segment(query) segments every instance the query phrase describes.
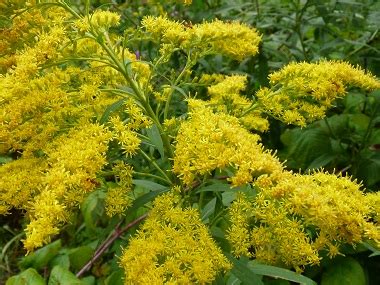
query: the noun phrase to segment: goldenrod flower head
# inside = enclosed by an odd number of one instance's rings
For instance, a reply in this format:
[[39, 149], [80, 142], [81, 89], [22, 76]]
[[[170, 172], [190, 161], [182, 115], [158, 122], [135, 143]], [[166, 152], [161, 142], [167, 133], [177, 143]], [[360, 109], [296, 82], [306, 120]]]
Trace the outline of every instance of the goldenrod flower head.
[[[98, 10], [89, 16], [90, 18], [90, 23], [93, 28], [98, 30], [101, 29], [107, 30], [112, 27], [118, 26], [120, 21], [120, 15], [116, 13], [108, 11]], [[83, 28], [85, 27], [79, 26]]]
[[238, 22], [226, 23], [218, 20], [208, 23], [203, 23], [188, 27], [183, 24], [170, 20], [163, 16], [156, 17], [148, 16], [143, 19], [142, 24], [146, 31], [150, 33], [153, 39], [164, 44], [161, 51], [162, 54], [169, 56], [176, 47], [187, 51], [192, 50], [198, 57], [210, 54], [222, 54], [238, 60], [241, 60], [248, 56], [255, 55], [258, 51], [258, 46], [261, 40], [261, 37], [256, 30]]
[[226, 77], [225, 75], [221, 74], [213, 73], [215, 74], [205, 74], [205, 73], [199, 78], [195, 77], [197, 83], [208, 85], [216, 84], [222, 82]]
[[263, 150], [263, 148], [258, 142], [260, 138], [256, 135], [251, 134], [245, 129], [241, 127], [237, 118], [221, 113], [215, 113], [209, 108], [205, 106], [205, 102], [192, 99], [188, 101], [190, 109], [190, 119], [182, 123], [176, 139], [177, 142], [175, 152], [173, 170], [182, 180], [185, 184], [190, 185], [198, 175], [205, 175], [216, 169], [222, 169], [231, 166], [235, 168], [235, 173], [230, 179], [233, 186], [242, 185], [253, 181], [254, 177], [264, 174], [283, 170], [280, 162], [268, 152]]
[[74, 24], [74, 26], [80, 33], [84, 33], [89, 31], [91, 26], [90, 25], [89, 20], [88, 22], [86, 18], [80, 18], [82, 19], [75, 20], [73, 24]]
[[245, 75], [233, 75], [229, 76], [226, 76], [222, 79], [218, 78], [219, 82], [217, 84], [213, 85], [208, 88], [208, 95], [212, 98], [208, 101], [212, 107], [214, 105], [216, 110], [227, 113], [240, 119], [240, 122], [246, 127], [251, 130], [266, 131], [269, 127], [269, 123], [266, 119], [261, 117], [261, 110], [258, 109], [247, 113], [244, 111], [254, 104], [251, 100], [240, 95], [240, 92], [246, 88], [247, 78]]
[[0, 166], [0, 215], [5, 215], [13, 207], [21, 209], [25, 209], [27, 205], [33, 198], [36, 195], [41, 191], [45, 168], [47, 167], [46, 160], [34, 158], [26, 159], [22, 158], [14, 161], [12, 161]]
[[321, 235], [326, 236], [330, 241], [354, 244], [366, 239], [374, 239], [363, 231], [370, 222], [367, 217], [372, 212], [369, 206], [365, 201], [365, 195], [360, 189], [360, 185], [350, 180], [350, 177], [339, 177], [335, 175], [320, 172], [316, 172], [308, 175], [294, 175], [292, 181], [288, 180], [280, 181], [273, 189], [274, 192], [278, 189], [289, 189], [287, 194], [289, 203], [288, 206], [290, 212], [304, 217], [304, 224], [316, 227]]
[[25, 249], [29, 252], [51, 241], [51, 237], [59, 233], [59, 225], [68, 219], [69, 215], [65, 206], [59, 202], [54, 192], [48, 191], [43, 191], [33, 203], [33, 208], [28, 212], [31, 216], [31, 222], [25, 227], [26, 239], [23, 241]]
[[226, 98], [230, 97], [231, 94], [238, 94], [246, 88], [247, 80], [247, 76], [243, 75], [232, 75], [230, 76], [225, 76], [225, 78], [218, 83], [209, 87], [208, 89], [208, 93], [211, 97], [218, 98]]
[[367, 202], [370, 207], [371, 211], [371, 215], [377, 224], [378, 223], [380, 222], [380, 191], [377, 192], [375, 192], [366, 194], [366, 198]]
[[154, 206], [147, 219], [135, 237], [131, 239], [128, 246], [124, 251], [120, 261], [125, 271], [126, 276], [125, 280], [125, 284], [164, 284], [168, 283], [189, 284], [198, 283], [202, 284], [211, 283], [219, 272], [227, 270], [231, 268], [230, 264], [212, 239], [207, 228], [201, 221], [197, 210], [188, 208], [182, 209], [180, 203], [180, 198], [176, 193], [172, 192], [161, 196], [154, 201]]
[[115, 116], [110, 119], [110, 123], [111, 123], [114, 130], [114, 133], [115, 137], [121, 146], [124, 151], [128, 156], [132, 156], [136, 154], [139, 148], [141, 141], [138, 137], [136, 132], [127, 124], [126, 124], [117, 116]]
[[125, 108], [125, 113], [128, 114], [129, 119], [127, 125], [127, 127], [133, 130], [137, 130], [150, 127], [152, 124], [151, 118], [143, 114], [141, 107], [138, 106], [134, 101], [130, 100], [129, 100], [124, 103]]
[[117, 183], [121, 186], [124, 187], [129, 187], [129, 189], [132, 185], [133, 169], [133, 167], [121, 161], [118, 161], [112, 168], [112, 169], [116, 178]]
[[326, 111], [333, 103], [335, 99], [346, 95], [346, 87], [351, 86], [355, 86], [367, 90], [372, 90], [380, 88], [380, 82], [374, 77], [370, 73], [366, 73], [358, 67], [354, 67], [345, 62], [337, 61], [327, 61], [323, 60], [316, 63], [290, 63], [279, 71], [273, 73], [269, 76], [271, 87], [260, 89], [257, 95], [259, 101], [264, 107], [267, 112], [286, 123], [304, 126], [308, 123], [324, 117]]
[[71, 208], [80, 204], [88, 192], [94, 189], [97, 185], [96, 178], [96, 174], [106, 163], [105, 153], [108, 148], [108, 143], [112, 137], [112, 134], [102, 126], [95, 124], [87, 123], [75, 128], [55, 139], [50, 145], [45, 147], [45, 152], [48, 156], [47, 161], [50, 167], [44, 171], [47, 171], [41, 182], [41, 186], [45, 186], [41, 190], [28, 205], [28, 212], [31, 221], [25, 229], [26, 237], [24, 244], [25, 248], [30, 251], [50, 241], [51, 236], [59, 232], [59, 226], [68, 220]]
[[[371, 221], [371, 213], [373, 213], [373, 197], [366, 198], [359, 185], [347, 177], [339, 177], [335, 175], [321, 172], [315, 172], [307, 175], [295, 174], [285, 171], [276, 175], [276, 179], [268, 180], [266, 176], [259, 177], [255, 183], [260, 192], [252, 200], [243, 195], [239, 196], [229, 209], [230, 218], [232, 224], [228, 232], [228, 238], [232, 245], [234, 254], [238, 256], [245, 255], [268, 263], [280, 265], [284, 263], [295, 268], [297, 271], [301, 271], [304, 266], [310, 264], [318, 264], [320, 258], [318, 252], [325, 250], [331, 258], [339, 253], [339, 245], [344, 244], [350, 244], [354, 245], [368, 239], [374, 240], [379, 245], [380, 230], [379, 226]], [[312, 236], [306, 229], [312, 229], [317, 233]]]
[[148, 33], [150, 33], [153, 39], [158, 41], [162, 41], [166, 43], [173, 43], [178, 44], [185, 40], [187, 36], [185, 32], [185, 27], [181, 23], [169, 20], [164, 16], [153, 17], [155, 16], [147, 16], [143, 18], [141, 23]]
[[319, 264], [319, 258], [316, 251], [310, 243], [310, 239], [304, 231], [302, 224], [298, 221], [287, 216], [286, 209], [277, 204], [275, 200], [267, 199], [260, 194], [255, 201], [249, 201], [243, 194], [236, 200], [229, 209], [232, 225], [228, 232], [227, 237], [233, 247], [233, 251], [236, 256], [245, 255], [267, 263], [280, 265], [284, 263], [294, 267], [299, 270], [299, 267], [308, 264]]
[[[213, 22], [198, 24], [188, 29], [191, 41], [201, 45], [202, 47], [202, 43], [212, 49], [212, 53], [219, 53], [241, 61], [246, 57], [256, 55], [258, 51], [258, 46], [261, 40], [261, 37], [255, 29], [241, 23], [237, 22], [226, 23], [219, 20], [214, 20]], [[190, 46], [191, 42], [189, 42]]]
[[124, 187], [113, 187], [108, 189], [107, 192], [105, 200], [105, 207], [106, 213], [109, 217], [113, 217], [115, 215], [122, 215], [125, 211], [132, 203], [132, 198], [130, 195], [131, 189], [127, 187], [123, 186]]

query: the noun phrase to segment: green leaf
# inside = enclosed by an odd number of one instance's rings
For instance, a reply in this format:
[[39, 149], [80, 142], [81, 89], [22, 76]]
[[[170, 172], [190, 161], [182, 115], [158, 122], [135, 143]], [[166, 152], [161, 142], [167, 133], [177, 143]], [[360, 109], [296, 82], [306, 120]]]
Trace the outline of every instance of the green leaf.
[[204, 223], [215, 211], [216, 202], [216, 198], [214, 198], [208, 202], [204, 207], [202, 210], [202, 218], [201, 218]]
[[60, 254], [55, 257], [49, 262], [49, 266], [52, 267], [59, 265], [67, 269], [71, 268], [70, 267], [70, 261], [69, 257], [66, 253], [64, 254]]
[[318, 158], [324, 155], [329, 154], [333, 155], [330, 139], [329, 135], [323, 129], [319, 128], [311, 128], [306, 129], [295, 129], [286, 131], [281, 137], [282, 142], [286, 145], [286, 149], [282, 154], [282, 159], [286, 160], [289, 167], [298, 169], [299, 168], [306, 169], [314, 161]]
[[88, 246], [82, 246], [77, 248], [70, 250], [69, 256], [71, 267], [74, 271], [77, 271], [81, 269], [91, 258], [94, 252], [94, 249]]
[[380, 181], [380, 153], [378, 152], [374, 152], [367, 150], [362, 153], [362, 157], [359, 162], [358, 169], [356, 175], [359, 179], [363, 180], [367, 186], [370, 186], [375, 184]]
[[88, 195], [88, 196], [84, 201], [81, 206], [81, 210], [84, 218], [84, 222], [86, 226], [86, 230], [90, 231], [91, 233], [95, 233], [96, 231], [96, 224], [98, 219], [102, 214], [104, 209], [103, 202], [104, 197], [105, 199], [105, 194], [101, 189], [97, 189]]
[[96, 284], [96, 280], [94, 276], [88, 276], [81, 279], [83, 285], [94, 285]]
[[364, 134], [369, 126], [370, 122], [370, 117], [364, 114], [354, 114], [350, 116], [349, 125], [349, 126], [357, 132], [361, 134]]
[[2, 156], [1, 154], [0, 159], [0, 165], [3, 164], [10, 162], [13, 160], [11, 157], [7, 156]]
[[119, 269], [120, 270], [117, 270], [107, 277], [104, 283], [104, 285], [123, 285], [124, 283], [123, 281], [124, 275], [123, 271]]
[[323, 273], [322, 278], [321, 285], [366, 285], [366, 279], [364, 271], [362, 267], [358, 261], [351, 257], [341, 257], [343, 258], [338, 258], [330, 264], [326, 271]]
[[127, 99], [128, 98], [123, 98], [115, 102], [107, 107], [99, 121], [100, 124], [103, 124], [107, 122], [110, 115], [114, 112], [121, 108]]
[[84, 285], [81, 280], [76, 277], [73, 273], [66, 269], [58, 265], [54, 267], [51, 273], [49, 280], [48, 285]]
[[30, 268], [26, 270], [15, 276], [10, 277], [6, 282], [5, 285], [44, 285], [46, 284], [43, 278], [38, 273], [34, 268]]
[[161, 136], [159, 131], [156, 125], [154, 124], [152, 127], [146, 130], [149, 138], [152, 143], [157, 149], [162, 157], [164, 157], [164, 148]]
[[234, 258], [231, 254], [227, 253], [225, 253], [226, 256], [230, 261], [233, 265], [233, 268], [231, 269], [231, 273], [239, 279], [243, 284], [247, 284], [264, 285], [263, 281], [261, 280], [261, 276], [258, 275], [254, 272], [252, 270], [248, 265], [248, 261], [250, 261], [246, 258], [242, 258], [238, 259]]
[[222, 194], [222, 201], [223, 205], [229, 207], [233, 200], [235, 200], [237, 193], [236, 191], [228, 191], [223, 193]]
[[155, 191], [166, 189], [167, 187], [157, 183], [147, 180], [139, 180], [136, 179], [132, 180], [132, 182], [134, 185], [142, 187], [148, 190]]
[[369, 257], [373, 257], [378, 256], [380, 255], [380, 250], [377, 249], [373, 246], [367, 242], [363, 242], [362, 244], [369, 250], [372, 251], [372, 254], [369, 255]]
[[309, 165], [306, 170], [311, 170], [323, 167], [325, 166], [334, 160], [336, 156], [332, 153], [325, 153], [318, 157], [313, 160]]
[[231, 186], [228, 184], [220, 183], [216, 183], [206, 186], [202, 187], [196, 190], [196, 193], [207, 192], [222, 192], [227, 191], [231, 189]]
[[267, 280], [265, 281], [265, 285], [291, 285], [291, 283], [289, 281], [281, 279], [277, 279], [273, 280]]
[[19, 264], [20, 268], [23, 269], [31, 267], [36, 268], [34, 269], [39, 270], [46, 266], [49, 262], [51, 260], [56, 256], [61, 248], [61, 240], [58, 240], [45, 246], [44, 247], [37, 250], [33, 253], [23, 258]]
[[263, 275], [278, 279], [282, 279], [307, 285], [316, 285], [317, 283], [310, 279], [306, 277], [289, 270], [283, 268], [267, 265], [261, 264], [257, 262], [253, 261], [251, 261], [249, 265], [250, 269], [255, 273], [259, 275]]
[[161, 194], [166, 192], [170, 190], [169, 189], [168, 187], [164, 187], [163, 189], [158, 190], [147, 193], [141, 196], [135, 200], [134, 201], [132, 205], [132, 206], [127, 209], [127, 214], [132, 213], [133, 213], [138, 209], [147, 203], [152, 201], [156, 197]]

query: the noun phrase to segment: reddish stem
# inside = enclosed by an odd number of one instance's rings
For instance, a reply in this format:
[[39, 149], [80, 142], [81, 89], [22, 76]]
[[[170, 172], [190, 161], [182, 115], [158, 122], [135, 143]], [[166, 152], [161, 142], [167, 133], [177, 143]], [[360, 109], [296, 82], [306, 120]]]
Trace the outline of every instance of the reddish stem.
[[125, 232], [142, 221], [147, 217], [148, 213], [147, 213], [143, 215], [142, 215], [121, 229], [117, 226], [114, 231], [112, 235], [111, 235], [98, 247], [93, 256], [81, 269], [76, 275], [76, 277], [80, 277], [82, 275], [91, 268], [95, 261], [99, 259], [102, 254], [108, 249], [113, 242], [117, 239]]

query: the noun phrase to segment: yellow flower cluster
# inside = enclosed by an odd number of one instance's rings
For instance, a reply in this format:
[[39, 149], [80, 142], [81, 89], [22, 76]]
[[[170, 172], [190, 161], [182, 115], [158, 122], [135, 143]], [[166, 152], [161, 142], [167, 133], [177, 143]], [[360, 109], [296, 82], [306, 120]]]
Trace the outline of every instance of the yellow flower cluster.
[[0, 31], [0, 52], [1, 56], [0, 61], [0, 72], [3, 73], [16, 64], [16, 58], [18, 51], [23, 50], [26, 45], [31, 46], [38, 41], [42, 31], [45, 27], [49, 27], [62, 21], [63, 16], [67, 13], [61, 8], [51, 8], [48, 13], [39, 9], [25, 9], [27, 5], [34, 5], [33, 1], [0, 1], [0, 8], [3, 19], [11, 19], [11, 25], [3, 25]]
[[[95, 71], [82, 71], [78, 68], [70, 67], [64, 70], [56, 68], [52, 69], [41, 76], [28, 80], [22, 80], [10, 73], [0, 79], [0, 106], [3, 110], [0, 114], [0, 142], [0, 153], [6, 153], [10, 150], [21, 150], [24, 157], [33, 157], [35, 153], [41, 150], [55, 135], [61, 128], [69, 128], [76, 122], [89, 120], [95, 117], [100, 117], [104, 111], [105, 107], [115, 101], [108, 94], [98, 91], [99, 83], [99, 77]], [[77, 91], [73, 92], [71, 84], [82, 84]]]
[[32, 158], [30, 159], [21, 159], [10, 162], [0, 166], [0, 215], [6, 215], [11, 208], [14, 208], [24, 209], [28, 202], [37, 194], [41, 191], [44, 174], [47, 164], [43, 159]]
[[[68, 220], [72, 207], [78, 206], [83, 200], [87, 193], [97, 187], [96, 175], [106, 163], [105, 153], [108, 148], [108, 143], [112, 138], [112, 134], [102, 126], [95, 124], [87, 123], [71, 130], [66, 134], [60, 136], [54, 140], [51, 144], [46, 147], [45, 151], [48, 156], [47, 161], [49, 167], [45, 170], [46, 174], [44, 175], [40, 184], [41, 191], [31, 199], [30, 203], [27, 207], [30, 222], [25, 229], [26, 235], [24, 243], [25, 248], [29, 251], [41, 246], [49, 241], [51, 236], [59, 232], [59, 226]], [[14, 176], [13, 172], [8, 175]]]
[[316, 63], [293, 63], [289, 64], [279, 71], [274, 73], [269, 76], [271, 87], [260, 89], [257, 94], [258, 100], [264, 107], [266, 111], [286, 123], [304, 126], [308, 123], [324, 117], [326, 111], [333, 103], [335, 99], [345, 95], [347, 86], [353, 86], [368, 90], [372, 90], [380, 88], [380, 82], [370, 74], [366, 73], [358, 67], [354, 67], [345, 62], [335, 61], [320, 61]]
[[219, 272], [227, 270], [231, 268], [231, 266], [211, 237], [206, 226], [201, 221], [198, 213], [196, 209], [182, 209], [180, 203], [180, 198], [178, 194], [171, 192], [161, 196], [154, 201], [154, 206], [147, 219], [137, 234], [129, 241], [129, 245], [124, 251], [120, 261], [126, 273], [125, 284], [202, 284], [211, 283]]
[[243, 75], [233, 75], [231, 76], [227, 76], [217, 84], [208, 87], [208, 95], [212, 98], [208, 101], [211, 106], [215, 106], [215, 109], [239, 118], [241, 123], [250, 130], [267, 131], [270, 123], [259, 115], [263, 112], [259, 109], [246, 113], [243, 112], [255, 103], [251, 100], [238, 94], [246, 88], [247, 81], [247, 77]]
[[118, 116], [113, 116], [110, 120], [111, 125], [114, 130], [115, 137], [118, 141], [127, 155], [132, 156], [136, 153], [140, 145], [141, 141], [136, 131], [150, 126], [152, 122], [148, 117], [143, 114], [141, 108], [135, 103], [131, 100], [128, 100], [125, 104], [125, 112], [128, 116], [124, 121]]
[[207, 107], [205, 102], [197, 100], [191, 99], [188, 101], [190, 110], [190, 119], [182, 123], [178, 133], [174, 159], [173, 172], [177, 174], [185, 184], [190, 185], [197, 177], [205, 175], [216, 169], [222, 169], [231, 166], [235, 169], [235, 174], [230, 178], [233, 186], [242, 185], [253, 181], [254, 177], [283, 170], [282, 165], [273, 155], [263, 149], [259, 142], [260, 137], [250, 133], [244, 128], [240, 126], [238, 119], [223, 113], [214, 113], [211, 108]]
[[112, 27], [118, 26], [120, 21], [120, 15], [116, 13], [108, 11], [98, 10], [93, 13], [93, 14], [89, 15], [90, 21], [91, 26], [95, 29], [98, 30], [102, 29], [107, 30]]
[[157, 17], [148, 16], [143, 19], [142, 24], [146, 31], [151, 34], [152, 38], [162, 43], [161, 49], [161, 53], [166, 53], [171, 54], [175, 48], [179, 48], [187, 51], [191, 50], [193, 55], [200, 57], [209, 54], [222, 54], [238, 60], [241, 60], [248, 56], [255, 55], [258, 51], [258, 46], [261, 40], [261, 37], [256, 30], [238, 22], [226, 23], [218, 20], [208, 23], [203, 23], [188, 27], [178, 22], [172, 21], [163, 16]]
[[328, 252], [328, 255], [332, 257], [339, 254], [339, 244], [356, 244], [369, 239], [380, 245], [380, 226], [370, 221], [370, 217], [376, 204], [372, 196], [369, 200], [360, 189], [360, 185], [347, 178], [321, 172], [316, 172], [308, 175], [294, 174], [285, 171], [272, 180], [265, 176], [258, 178], [255, 184], [259, 190], [258, 194], [252, 201], [242, 194], [233, 204], [229, 210], [232, 225], [229, 230], [228, 237], [236, 256], [246, 255], [271, 264], [292, 266], [299, 272], [306, 265], [319, 263], [320, 258], [318, 253], [323, 250]]
[[377, 224], [378, 223], [380, 222], [380, 191], [372, 193], [368, 193], [366, 196], [367, 201], [371, 208], [371, 215]]
[[119, 161], [114, 165], [112, 169], [116, 178], [117, 186], [109, 188], [105, 200], [105, 207], [107, 215], [111, 217], [117, 214], [123, 214], [126, 209], [131, 205], [132, 201], [132, 197], [130, 196], [132, 188], [133, 167], [121, 161]]
[[[78, 206], [90, 191], [99, 186], [97, 174], [107, 162], [105, 154], [109, 141], [116, 138], [126, 149], [129, 154], [135, 153], [140, 143], [135, 131], [149, 126], [151, 122], [133, 101], [127, 103], [121, 111], [113, 115], [117, 118], [119, 115], [125, 122], [120, 121], [118, 127], [111, 131], [93, 122], [102, 117], [106, 108], [117, 100], [113, 95], [101, 90], [104, 86], [111, 88], [126, 83], [124, 78], [117, 78], [109, 72], [109, 68], [92, 62], [80, 67], [75, 62], [55, 65], [62, 59], [73, 54], [97, 59], [104, 58], [104, 51], [93, 41], [85, 40], [72, 43], [66, 15], [61, 8], [49, 8], [45, 10], [34, 9], [23, 13], [28, 24], [24, 23], [19, 16], [12, 19], [13, 25], [6, 34], [22, 35], [19, 40], [10, 39], [0, 47], [6, 50], [20, 44], [13, 58], [13, 66], [1, 68], [8, 73], [0, 77], [0, 153], [17, 152], [21, 155], [16, 161], [0, 166], [0, 172], [6, 174], [0, 183], [1, 194], [0, 214], [7, 214], [12, 207], [25, 209], [30, 222], [26, 228], [25, 248], [30, 251], [48, 242], [53, 234], [57, 234], [61, 225], [68, 220], [73, 208]], [[118, 188], [109, 188], [107, 214], [112, 215], [122, 213], [130, 203], [131, 178], [126, 173], [132, 174], [132, 169], [126, 168], [118, 173]], [[119, 17], [109, 12], [96, 12], [91, 19], [93, 25], [101, 29], [116, 25]], [[136, 78], [140, 84], [145, 84], [150, 72], [149, 65], [137, 62], [132, 64], [132, 69], [138, 74]], [[127, 51], [122, 54], [132, 60], [137, 58]], [[30, 28], [37, 24], [41, 24], [37, 29]], [[24, 32], [24, 28], [30, 29], [30, 33]], [[121, 57], [122, 52], [116, 51]]]

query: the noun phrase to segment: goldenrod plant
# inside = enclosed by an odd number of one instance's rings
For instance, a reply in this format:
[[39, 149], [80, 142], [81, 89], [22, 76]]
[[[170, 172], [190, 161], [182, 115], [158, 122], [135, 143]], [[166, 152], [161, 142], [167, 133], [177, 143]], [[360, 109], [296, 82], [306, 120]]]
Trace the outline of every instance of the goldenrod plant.
[[[19, 214], [21, 233], [15, 240], [22, 240], [24, 257], [20, 263], [21, 273], [8, 279], [7, 284], [21, 284], [21, 280], [35, 280], [25, 284], [46, 284], [41, 274], [52, 284], [174, 284], [230, 284], [234, 282], [264, 284], [274, 278], [314, 285], [312, 280], [302, 275], [304, 271], [344, 253], [345, 248], [366, 245], [375, 252], [380, 248], [379, 195], [365, 192], [360, 182], [344, 174], [318, 170], [306, 173], [291, 172], [276, 155], [276, 150], [268, 149], [262, 142], [262, 135], [270, 131], [270, 122], [276, 120], [303, 127], [325, 117], [328, 110], [353, 87], [366, 91], [380, 90], [380, 81], [368, 72], [341, 60], [290, 63], [269, 76], [270, 84], [254, 93], [246, 92], [250, 74], [234, 73], [194, 74], [198, 63], [219, 55], [239, 62], [258, 54], [262, 35], [253, 27], [237, 21], [214, 20], [193, 24], [171, 19], [167, 14], [145, 16], [138, 27], [128, 26], [122, 14], [106, 5], [93, 9], [89, 0], [77, 5], [65, 1], [1, 1], [0, 5], [10, 21], [1, 31], [0, 122], [0, 152], [3, 162], [0, 166], [0, 214], [6, 218]], [[73, 247], [72, 239], [83, 242], [80, 248]], [[108, 252], [116, 252], [117, 257], [109, 256]], [[181, 1], [187, 6], [192, 1]]]

